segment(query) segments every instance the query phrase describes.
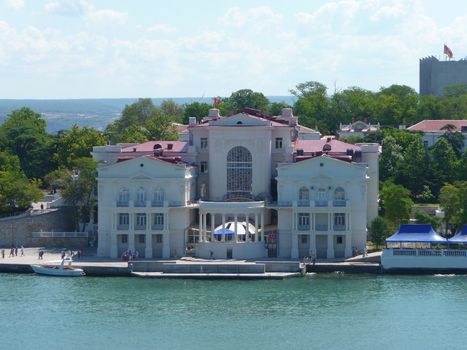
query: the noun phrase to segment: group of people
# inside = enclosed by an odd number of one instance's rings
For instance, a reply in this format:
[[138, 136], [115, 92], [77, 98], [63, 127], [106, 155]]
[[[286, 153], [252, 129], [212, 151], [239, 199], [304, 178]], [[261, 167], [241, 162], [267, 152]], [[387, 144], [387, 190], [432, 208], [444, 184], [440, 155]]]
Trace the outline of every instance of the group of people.
[[[78, 250], [75, 252], [72, 250], [70, 250], [68, 256], [73, 259], [79, 259], [84, 255], [82, 250]], [[67, 250], [63, 250], [61, 254], [61, 259], [64, 259], [67, 255]]]
[[[9, 257], [13, 257], [18, 256], [18, 250], [20, 250], [20, 256], [24, 256], [24, 247], [21, 245], [19, 249], [18, 246], [12, 245], [10, 249], [10, 252]], [[1, 254], [3, 260], [5, 257], [5, 249], [1, 249]]]
[[129, 261], [136, 260], [139, 258], [139, 254], [138, 250], [135, 250], [134, 254], [131, 250], [126, 250], [128, 251], [123, 252], [121, 257], [122, 261], [128, 262]]
[[309, 256], [305, 256], [303, 259], [303, 262], [306, 264], [310, 264], [311, 262], [314, 266], [316, 262], [316, 258], [315, 254], [311, 253]]

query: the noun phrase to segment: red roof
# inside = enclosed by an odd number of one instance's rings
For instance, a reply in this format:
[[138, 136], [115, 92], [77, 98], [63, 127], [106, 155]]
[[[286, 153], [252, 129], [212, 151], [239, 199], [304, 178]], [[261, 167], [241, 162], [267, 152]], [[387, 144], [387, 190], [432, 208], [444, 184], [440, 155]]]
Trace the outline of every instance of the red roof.
[[442, 132], [444, 127], [449, 124], [453, 125], [455, 127], [454, 131], [461, 131], [461, 127], [467, 127], [467, 120], [424, 120], [406, 129], [410, 131], [434, 132]]
[[335, 139], [330, 139], [329, 141], [325, 138], [320, 140], [299, 140], [295, 141], [294, 148], [295, 150], [302, 149], [306, 153], [310, 153], [315, 152], [313, 153], [323, 152], [323, 149], [326, 144], [331, 146], [330, 151], [326, 151], [330, 154], [342, 153], [345, 154], [349, 148], [355, 151], [360, 150], [360, 147], [355, 145], [343, 142]]
[[122, 148], [121, 153], [132, 152], [153, 152], [155, 148], [156, 145], [159, 145], [161, 147], [156, 147], [165, 151], [180, 153], [185, 151], [185, 147], [188, 143], [184, 141], [149, 141], [144, 143]]

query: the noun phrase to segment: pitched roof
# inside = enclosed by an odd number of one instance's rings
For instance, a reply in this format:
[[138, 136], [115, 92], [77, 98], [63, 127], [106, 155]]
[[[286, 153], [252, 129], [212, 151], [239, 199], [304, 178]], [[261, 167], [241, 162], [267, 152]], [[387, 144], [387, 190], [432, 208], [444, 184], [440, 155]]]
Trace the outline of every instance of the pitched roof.
[[467, 127], [467, 120], [423, 120], [416, 124], [407, 128], [407, 130], [411, 131], [434, 132], [438, 132], [443, 131], [442, 128], [449, 124], [455, 126], [455, 131], [461, 131], [462, 127]]
[[185, 151], [185, 147], [188, 143], [184, 141], [149, 141], [144, 143], [122, 148], [121, 153], [132, 152], [153, 152], [156, 145], [161, 145], [158, 148], [165, 150], [163, 151], [175, 152], [177, 153]]
[[294, 144], [294, 150], [301, 149], [306, 153], [317, 152], [323, 152], [324, 145], [328, 145], [332, 148], [328, 151], [330, 154], [341, 153], [346, 153], [348, 149], [352, 149], [354, 151], [360, 150], [360, 147], [352, 144], [347, 143], [334, 139], [323, 138], [319, 140], [296, 140]]

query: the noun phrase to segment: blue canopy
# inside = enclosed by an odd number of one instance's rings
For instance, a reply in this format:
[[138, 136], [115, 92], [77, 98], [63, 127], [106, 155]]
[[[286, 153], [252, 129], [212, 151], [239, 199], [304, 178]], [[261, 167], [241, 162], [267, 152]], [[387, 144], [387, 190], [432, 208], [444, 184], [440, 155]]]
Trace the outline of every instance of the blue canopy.
[[467, 225], [464, 225], [462, 229], [454, 236], [448, 240], [450, 243], [467, 244]]
[[386, 242], [395, 243], [403, 242], [436, 243], [444, 243], [448, 241], [437, 233], [435, 232], [431, 225], [427, 224], [402, 224], [397, 232], [388, 238], [387, 237]]

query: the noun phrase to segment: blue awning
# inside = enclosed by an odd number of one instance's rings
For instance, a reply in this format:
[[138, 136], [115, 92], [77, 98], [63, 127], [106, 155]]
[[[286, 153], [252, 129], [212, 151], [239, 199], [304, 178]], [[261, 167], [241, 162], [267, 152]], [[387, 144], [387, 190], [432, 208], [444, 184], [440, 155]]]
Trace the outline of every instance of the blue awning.
[[448, 241], [441, 236], [433, 229], [431, 225], [423, 224], [403, 224], [395, 234], [386, 239], [386, 242], [393, 243], [405, 242], [436, 243], [445, 243]]
[[451, 243], [463, 244], [467, 244], [467, 225], [464, 225], [462, 229], [454, 236], [448, 240]]
[[221, 235], [226, 234], [224, 235], [234, 234], [234, 231], [231, 230], [227, 228], [221, 228], [223, 227], [219, 228], [214, 231], [214, 235]]

